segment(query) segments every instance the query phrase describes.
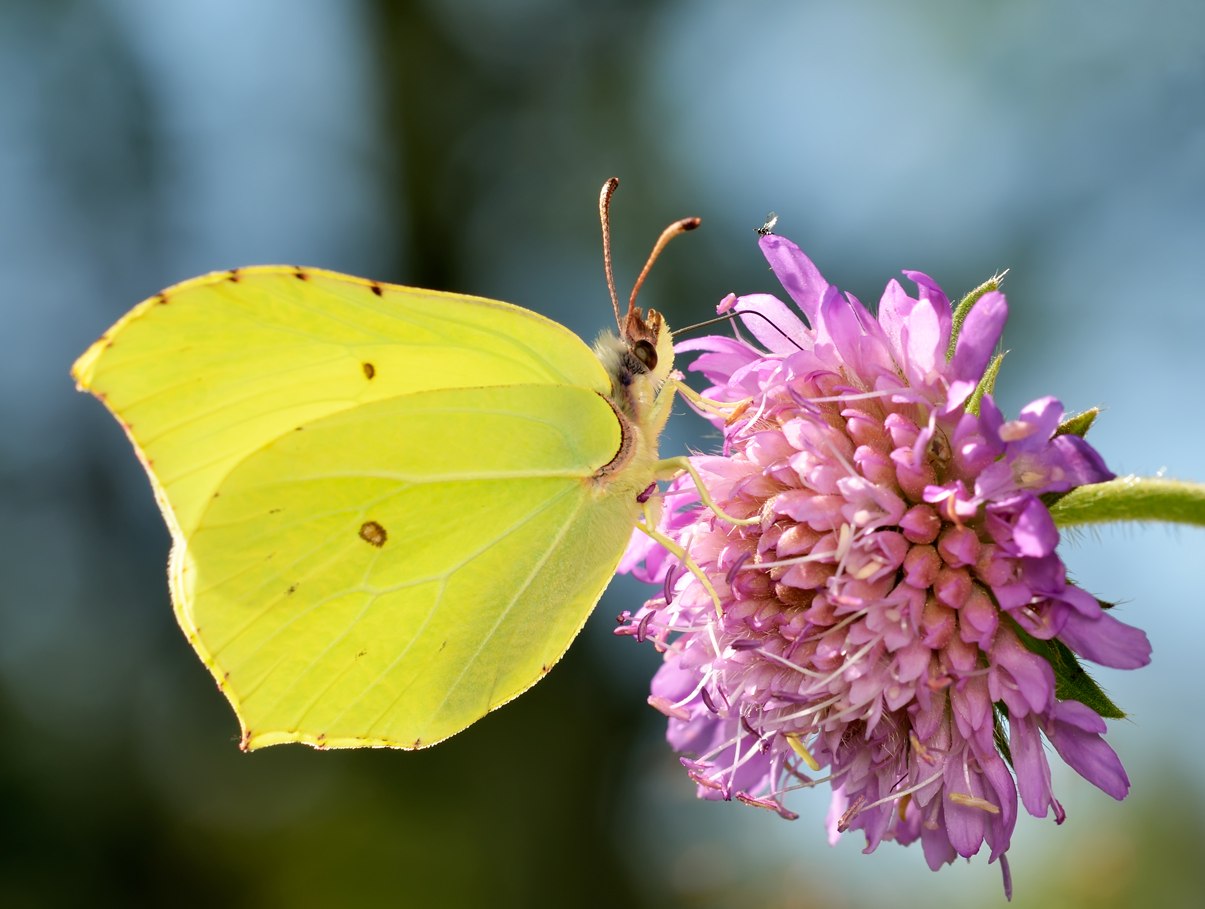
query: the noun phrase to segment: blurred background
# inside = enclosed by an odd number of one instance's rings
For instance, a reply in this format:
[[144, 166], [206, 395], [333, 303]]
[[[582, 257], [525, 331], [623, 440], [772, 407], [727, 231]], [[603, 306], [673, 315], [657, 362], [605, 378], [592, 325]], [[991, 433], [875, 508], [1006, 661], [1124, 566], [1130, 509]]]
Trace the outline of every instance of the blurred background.
[[[740, 805], [699, 803], [644, 700], [657, 655], [611, 633], [615, 613], [644, 599], [640, 584], [617, 582], [563, 663], [530, 694], [430, 752], [319, 753], [296, 745], [240, 754], [235, 719], [173, 622], [164, 576], [168, 540], [146, 481], [117, 425], [67, 377], [72, 359], [136, 301], [193, 274], [257, 262], [296, 263], [508, 300], [550, 315], [590, 338], [609, 321], [595, 208], [602, 179], [620, 175], [613, 227], [620, 286], [628, 286], [660, 228], [682, 215], [702, 215], [705, 227], [670, 247], [643, 294], [677, 326], [706, 317], [727, 291], [775, 290], [752, 231], [771, 209], [831, 280], [869, 303], [902, 267], [929, 271], [954, 297], [1004, 267], [1012, 314], [1000, 397], [1007, 413], [1048, 392], [1071, 408], [1106, 407], [1091, 437], [1116, 471], [1205, 479], [1205, 425], [1198, 415], [1205, 334], [1205, 7], [1199, 0], [785, 3], [505, 0], [200, 2], [3, 0], [0, 4], [0, 266], [4, 270], [0, 444], [0, 901], [6, 905], [331, 905], [906, 906], [1003, 904], [998, 868], [983, 857], [931, 874], [919, 850], [885, 845], [868, 857], [854, 836], [828, 847], [821, 824], [828, 793], [799, 794], [796, 823]], [[1055, 776], [1067, 823], [1021, 817], [1010, 855], [1019, 906], [1195, 906], [1205, 885], [1201, 640], [1205, 638], [1199, 530], [1129, 527], [1080, 536], [1067, 549], [1075, 576], [1151, 634], [1156, 663], [1141, 672], [1096, 674], [1130, 716], [1109, 732], [1134, 781], [1131, 797], [1118, 804], [1068, 772]], [[675, 417], [663, 451], [708, 444], [692, 415]]]

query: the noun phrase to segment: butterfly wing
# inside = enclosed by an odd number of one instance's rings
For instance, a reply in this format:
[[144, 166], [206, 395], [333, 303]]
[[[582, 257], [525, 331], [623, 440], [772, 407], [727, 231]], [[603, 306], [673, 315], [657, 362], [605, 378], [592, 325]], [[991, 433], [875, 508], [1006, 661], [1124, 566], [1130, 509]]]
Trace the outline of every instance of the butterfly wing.
[[636, 519], [636, 498], [600, 488], [593, 477], [619, 449], [619, 426], [609, 405], [593, 391], [572, 386], [522, 385], [480, 389], [433, 390], [375, 402], [306, 424], [243, 461], [224, 479], [187, 546], [178, 550], [171, 576], [185, 630], [241, 717], [246, 748], [293, 740], [334, 747], [368, 745], [418, 747], [438, 742], [515, 697], [540, 679], [569, 646], [610, 579]]
[[569, 384], [608, 392], [610, 380], [590, 350], [570, 330], [533, 312], [498, 301], [388, 285], [320, 270], [269, 266], [214, 273], [179, 284], [143, 302], [112, 327], [77, 361], [72, 370], [79, 386], [100, 397], [125, 428], [147, 469], [174, 537], [189, 537], [213, 491], [237, 462], [298, 425], [376, 400], [427, 389], [518, 384]]
[[531, 687], [564, 652], [607, 585], [637, 517], [635, 494], [652, 476], [599, 479], [624, 443], [620, 421], [606, 399], [610, 379], [587, 347], [567, 329], [525, 310], [490, 301], [380, 285], [323, 272], [249, 268], [186, 282], [139, 306], [83, 356], [74, 369], [78, 382], [101, 397], [124, 425], [146, 466], [174, 538], [170, 583], [179, 623], [240, 716], [245, 748], [295, 740], [329, 746], [434, 744]]

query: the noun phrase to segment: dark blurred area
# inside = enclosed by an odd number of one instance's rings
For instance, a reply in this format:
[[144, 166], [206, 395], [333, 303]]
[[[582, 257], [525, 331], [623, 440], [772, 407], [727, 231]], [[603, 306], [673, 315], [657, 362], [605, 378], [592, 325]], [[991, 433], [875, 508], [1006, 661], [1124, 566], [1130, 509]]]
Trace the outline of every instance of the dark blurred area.
[[[9, 2], [0, 3], [0, 258], [5, 270], [0, 525], [0, 806], [0, 905], [746, 906], [1003, 904], [997, 871], [985, 858], [932, 875], [917, 852], [886, 846], [867, 858], [852, 839], [830, 850], [821, 824], [828, 793], [801, 794], [795, 825], [742, 806], [698, 803], [645, 699], [657, 654], [611, 635], [615, 614], [645, 597], [640, 584], [618, 580], [565, 660], [529, 694], [431, 751], [319, 752], [293, 745], [242, 755], [234, 717], [175, 625], [164, 579], [168, 540], [144, 476], [117, 424], [67, 378], [71, 360], [136, 301], [195, 273], [261, 262], [297, 263], [512, 301], [560, 320], [588, 339], [608, 324], [595, 198], [604, 178], [621, 176], [612, 226], [621, 296], [664, 224], [702, 214], [705, 226], [669, 248], [642, 294], [677, 326], [706, 318], [727, 291], [774, 290], [753, 233], [771, 207], [829, 277], [870, 303], [900, 267], [929, 270], [953, 296], [1011, 265], [1006, 406], [1054, 392], [1072, 409], [1108, 403], [1096, 443], [1117, 470], [1205, 478], [1204, 431], [1181, 403], [1205, 381], [1198, 350], [1205, 331], [1198, 271], [1205, 240], [1205, 19], [1199, 3], [1162, 1], [1142, 11], [1071, 3], [851, 5], [500, 2]], [[1195, 571], [1200, 535], [1137, 531], [1087, 540], [1077, 570], [1151, 632], [1157, 663], [1140, 676], [1104, 675], [1106, 686], [1133, 714], [1111, 737], [1136, 781], [1132, 797], [1116, 805], [1069, 775], [1054, 781], [1072, 816], [1065, 827], [1023, 818], [1012, 859], [1019, 906], [1193, 906], [1205, 884], [1201, 845], [1200, 682], [1189, 670], [1205, 624]], [[709, 444], [697, 421], [685, 413], [673, 421], [664, 451]]]

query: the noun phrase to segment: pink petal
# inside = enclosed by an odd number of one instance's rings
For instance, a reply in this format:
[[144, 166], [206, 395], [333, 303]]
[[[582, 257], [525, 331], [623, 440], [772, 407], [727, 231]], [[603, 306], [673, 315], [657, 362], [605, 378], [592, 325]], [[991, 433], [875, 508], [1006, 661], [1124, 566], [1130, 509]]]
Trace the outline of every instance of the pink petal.
[[759, 246], [779, 281], [814, 326], [819, 312], [820, 303], [829, 286], [815, 265], [791, 240], [770, 233], [759, 240]]

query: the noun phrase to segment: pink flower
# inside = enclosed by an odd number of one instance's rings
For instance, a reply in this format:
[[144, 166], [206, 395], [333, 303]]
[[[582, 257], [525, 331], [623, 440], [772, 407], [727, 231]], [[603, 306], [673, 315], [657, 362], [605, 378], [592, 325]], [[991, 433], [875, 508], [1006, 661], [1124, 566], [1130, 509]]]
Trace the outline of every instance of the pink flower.
[[726, 404], [725, 413], [708, 415], [724, 433], [723, 454], [692, 458], [715, 502], [731, 516], [759, 518], [755, 524], [735, 527], [701, 505], [689, 477], [671, 484], [659, 530], [683, 546], [720, 594], [720, 612], [697, 578], [654, 543], [635, 539], [623, 566], [664, 588], [618, 629], [665, 652], [649, 701], [668, 717], [668, 738], [704, 799], [736, 799], [793, 817], [783, 799], [790, 790], [831, 783], [830, 838], [860, 828], [871, 852], [882, 840], [917, 841], [933, 869], [988, 845], [992, 861], [1005, 855], [1016, 820], [1018, 796], [1031, 814], [1062, 819], [1042, 738], [1077, 772], [1118, 800], [1130, 785], [1118, 758], [1103, 739], [1104, 715], [1121, 715], [1078, 671], [1075, 655], [1114, 667], [1135, 668], [1150, 661], [1146, 635], [1112, 617], [1094, 597], [1068, 581], [1056, 548], [1060, 537], [1045, 503], [1050, 496], [1113, 477], [1093, 448], [1076, 435], [1058, 432], [1064, 409], [1053, 397], [1035, 401], [1007, 421], [982, 384], [1007, 317], [1006, 298], [994, 289], [974, 301], [951, 348], [954, 321], [948, 298], [927, 275], [908, 271], [916, 297], [891, 280], [875, 315], [828, 283], [791, 241], [768, 234], [759, 243], [779, 280], [812, 327], [775, 296], [755, 294], [723, 300], [757, 343], [713, 336], [678, 344], [709, 383], [705, 397]]

